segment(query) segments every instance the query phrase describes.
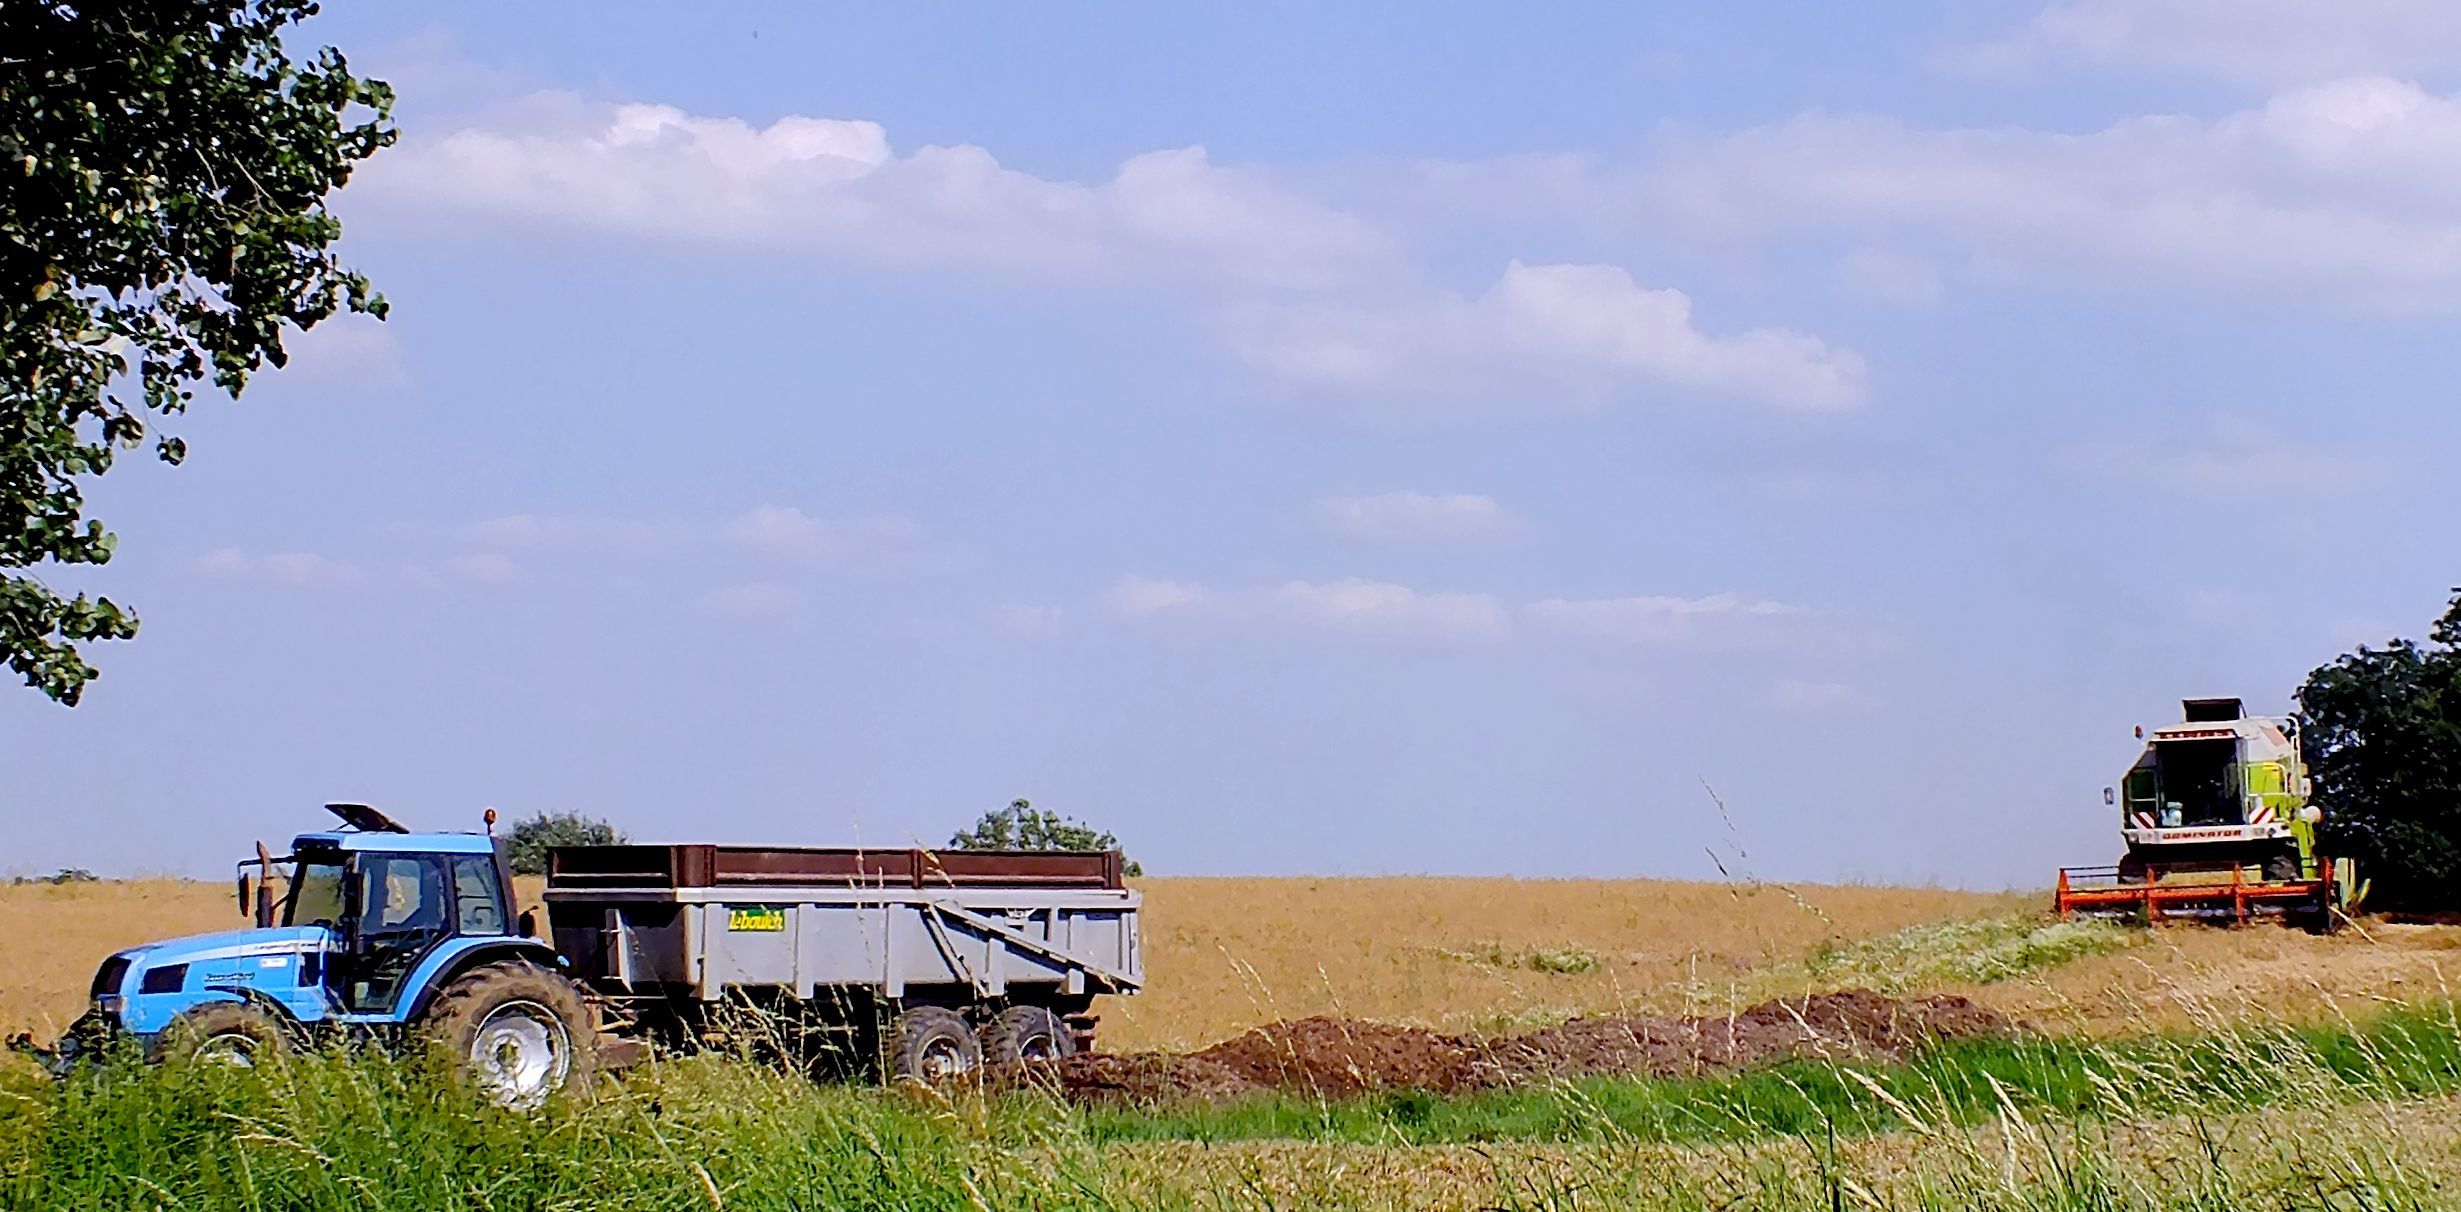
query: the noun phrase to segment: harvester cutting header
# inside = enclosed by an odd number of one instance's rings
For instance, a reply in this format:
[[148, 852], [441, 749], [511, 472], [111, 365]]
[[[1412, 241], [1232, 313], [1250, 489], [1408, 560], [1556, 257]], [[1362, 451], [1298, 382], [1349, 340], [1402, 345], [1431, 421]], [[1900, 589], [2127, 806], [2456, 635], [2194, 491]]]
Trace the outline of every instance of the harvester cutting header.
[[2324, 811], [2310, 800], [2312, 790], [2292, 718], [2250, 716], [2238, 698], [2184, 699], [2183, 722], [2154, 729], [2137, 760], [2116, 789], [2105, 788], [2104, 803], [2118, 809], [2125, 852], [2116, 866], [2062, 869], [2055, 904], [2062, 917], [2078, 913], [2213, 917], [2242, 921], [2261, 912], [2297, 917], [2316, 928], [2328, 928], [2364, 895], [2353, 862], [2322, 854], [2317, 838]]

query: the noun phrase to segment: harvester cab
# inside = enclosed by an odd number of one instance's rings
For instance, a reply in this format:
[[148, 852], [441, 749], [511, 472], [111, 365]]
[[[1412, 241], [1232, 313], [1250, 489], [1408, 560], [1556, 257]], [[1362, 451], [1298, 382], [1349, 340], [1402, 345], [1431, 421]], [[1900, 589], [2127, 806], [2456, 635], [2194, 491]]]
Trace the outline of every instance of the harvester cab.
[[2239, 699], [2192, 699], [2183, 701], [2183, 722], [2155, 729], [2121, 784], [2121, 832], [2127, 848], [2120, 867], [2138, 878], [2157, 868], [2178, 870], [2246, 866], [2270, 881], [2315, 877], [2315, 825], [2322, 813], [2308, 804], [2310, 788], [2297, 743], [2294, 720], [2247, 716]]
[[400, 1041], [421, 1035], [448, 1044], [478, 1083], [501, 1102], [532, 1103], [590, 1064], [596, 1029], [578, 987], [561, 974], [566, 962], [517, 922], [510, 868], [502, 842], [490, 833], [414, 833], [364, 804], [327, 805], [346, 827], [294, 837], [288, 856], [274, 856], [263, 846], [239, 864], [238, 899], [253, 928], [156, 942], [118, 952], [103, 962], [91, 985], [92, 1004], [50, 1059], [64, 1069], [114, 1039], [128, 1039], [148, 1058], [193, 1053], [239, 1064], [337, 1032]]
[[2327, 928], [2363, 894], [2352, 863], [2323, 854], [2317, 840], [2323, 810], [2314, 803], [2294, 718], [2249, 715], [2238, 698], [2183, 699], [2181, 722], [2138, 733], [2144, 748], [2116, 788], [2105, 788], [2104, 803], [2118, 811], [2124, 853], [2116, 866], [2062, 870], [2055, 905], [2063, 917], [2079, 912], [2245, 919], [2260, 913], [2285, 913]]

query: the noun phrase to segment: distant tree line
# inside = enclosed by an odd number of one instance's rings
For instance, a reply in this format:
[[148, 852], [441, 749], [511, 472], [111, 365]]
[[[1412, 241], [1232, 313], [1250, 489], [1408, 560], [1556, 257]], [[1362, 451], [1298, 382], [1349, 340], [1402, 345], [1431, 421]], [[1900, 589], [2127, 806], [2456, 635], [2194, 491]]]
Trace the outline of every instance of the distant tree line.
[[[1027, 851], [1110, 851], [1122, 849], [1117, 838], [1111, 833], [1048, 810], [1034, 808], [1028, 799], [1018, 798], [1004, 808], [985, 813], [972, 828], [958, 830], [947, 845], [951, 849]], [[1124, 860], [1124, 872], [1131, 876], [1142, 876], [1142, 867], [1133, 860]]]
[[46, 876], [18, 876], [11, 879], [12, 885], [62, 885], [100, 882], [100, 877], [87, 869], [63, 867]]
[[560, 846], [615, 845], [627, 842], [627, 836], [606, 821], [567, 811], [554, 813], [541, 812], [517, 822], [507, 831], [507, 859], [516, 874], [541, 875], [545, 873], [549, 848]]
[[[1004, 808], [984, 813], [971, 828], [957, 830], [948, 843], [949, 849], [1025, 851], [1111, 851], [1121, 849], [1117, 836], [1058, 813], [1033, 807], [1030, 801], [1020, 797]], [[628, 838], [608, 821], [570, 811], [554, 813], [541, 812], [514, 823], [506, 833], [509, 862], [517, 875], [544, 874], [550, 847], [624, 844]], [[1131, 876], [1142, 876], [1142, 867], [1132, 860], [1124, 860], [1124, 872]]]

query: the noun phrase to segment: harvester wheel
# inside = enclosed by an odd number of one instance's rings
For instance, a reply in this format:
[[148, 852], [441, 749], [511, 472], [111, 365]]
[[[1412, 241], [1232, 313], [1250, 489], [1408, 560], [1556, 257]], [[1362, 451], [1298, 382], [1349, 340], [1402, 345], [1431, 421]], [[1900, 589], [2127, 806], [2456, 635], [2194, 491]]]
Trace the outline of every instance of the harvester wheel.
[[524, 1109], [536, 1107], [558, 1090], [584, 1084], [596, 1068], [599, 1044], [595, 1018], [580, 989], [564, 977], [528, 961], [514, 960], [484, 965], [461, 976], [437, 995], [422, 1017], [419, 1030], [480, 1093], [499, 1105]]
[[1074, 1054], [1077, 1050], [1075, 1037], [1060, 1017], [1048, 1008], [1031, 1005], [1014, 1005], [1002, 1011], [982, 1029], [979, 1037], [985, 1061], [995, 1064], [1020, 1061], [1057, 1060]]
[[281, 1022], [269, 1013], [236, 1000], [205, 1003], [183, 1012], [158, 1036], [148, 1052], [151, 1060], [184, 1060], [223, 1064], [240, 1068], [252, 1068], [271, 1061], [288, 1051], [291, 1044]]
[[2301, 879], [2301, 867], [2299, 858], [2294, 855], [2276, 855], [2266, 860], [2263, 866], [2263, 878], [2269, 882], [2291, 882]]
[[983, 1063], [983, 1053], [975, 1033], [960, 1013], [946, 1008], [926, 1006], [909, 1009], [896, 1019], [886, 1057], [891, 1077], [932, 1085], [974, 1073]]

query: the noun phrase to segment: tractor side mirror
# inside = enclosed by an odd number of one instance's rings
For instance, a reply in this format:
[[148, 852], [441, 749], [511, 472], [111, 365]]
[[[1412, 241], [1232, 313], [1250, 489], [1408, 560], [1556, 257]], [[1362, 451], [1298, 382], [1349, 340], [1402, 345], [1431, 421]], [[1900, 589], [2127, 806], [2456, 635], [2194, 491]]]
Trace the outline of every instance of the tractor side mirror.
[[2107, 786], [2102, 791], [2103, 800], [2106, 806], [2115, 805], [2115, 789]]
[[243, 915], [249, 913], [253, 900], [251, 878], [243, 871], [237, 876], [236, 883], [237, 899], [239, 910]]

